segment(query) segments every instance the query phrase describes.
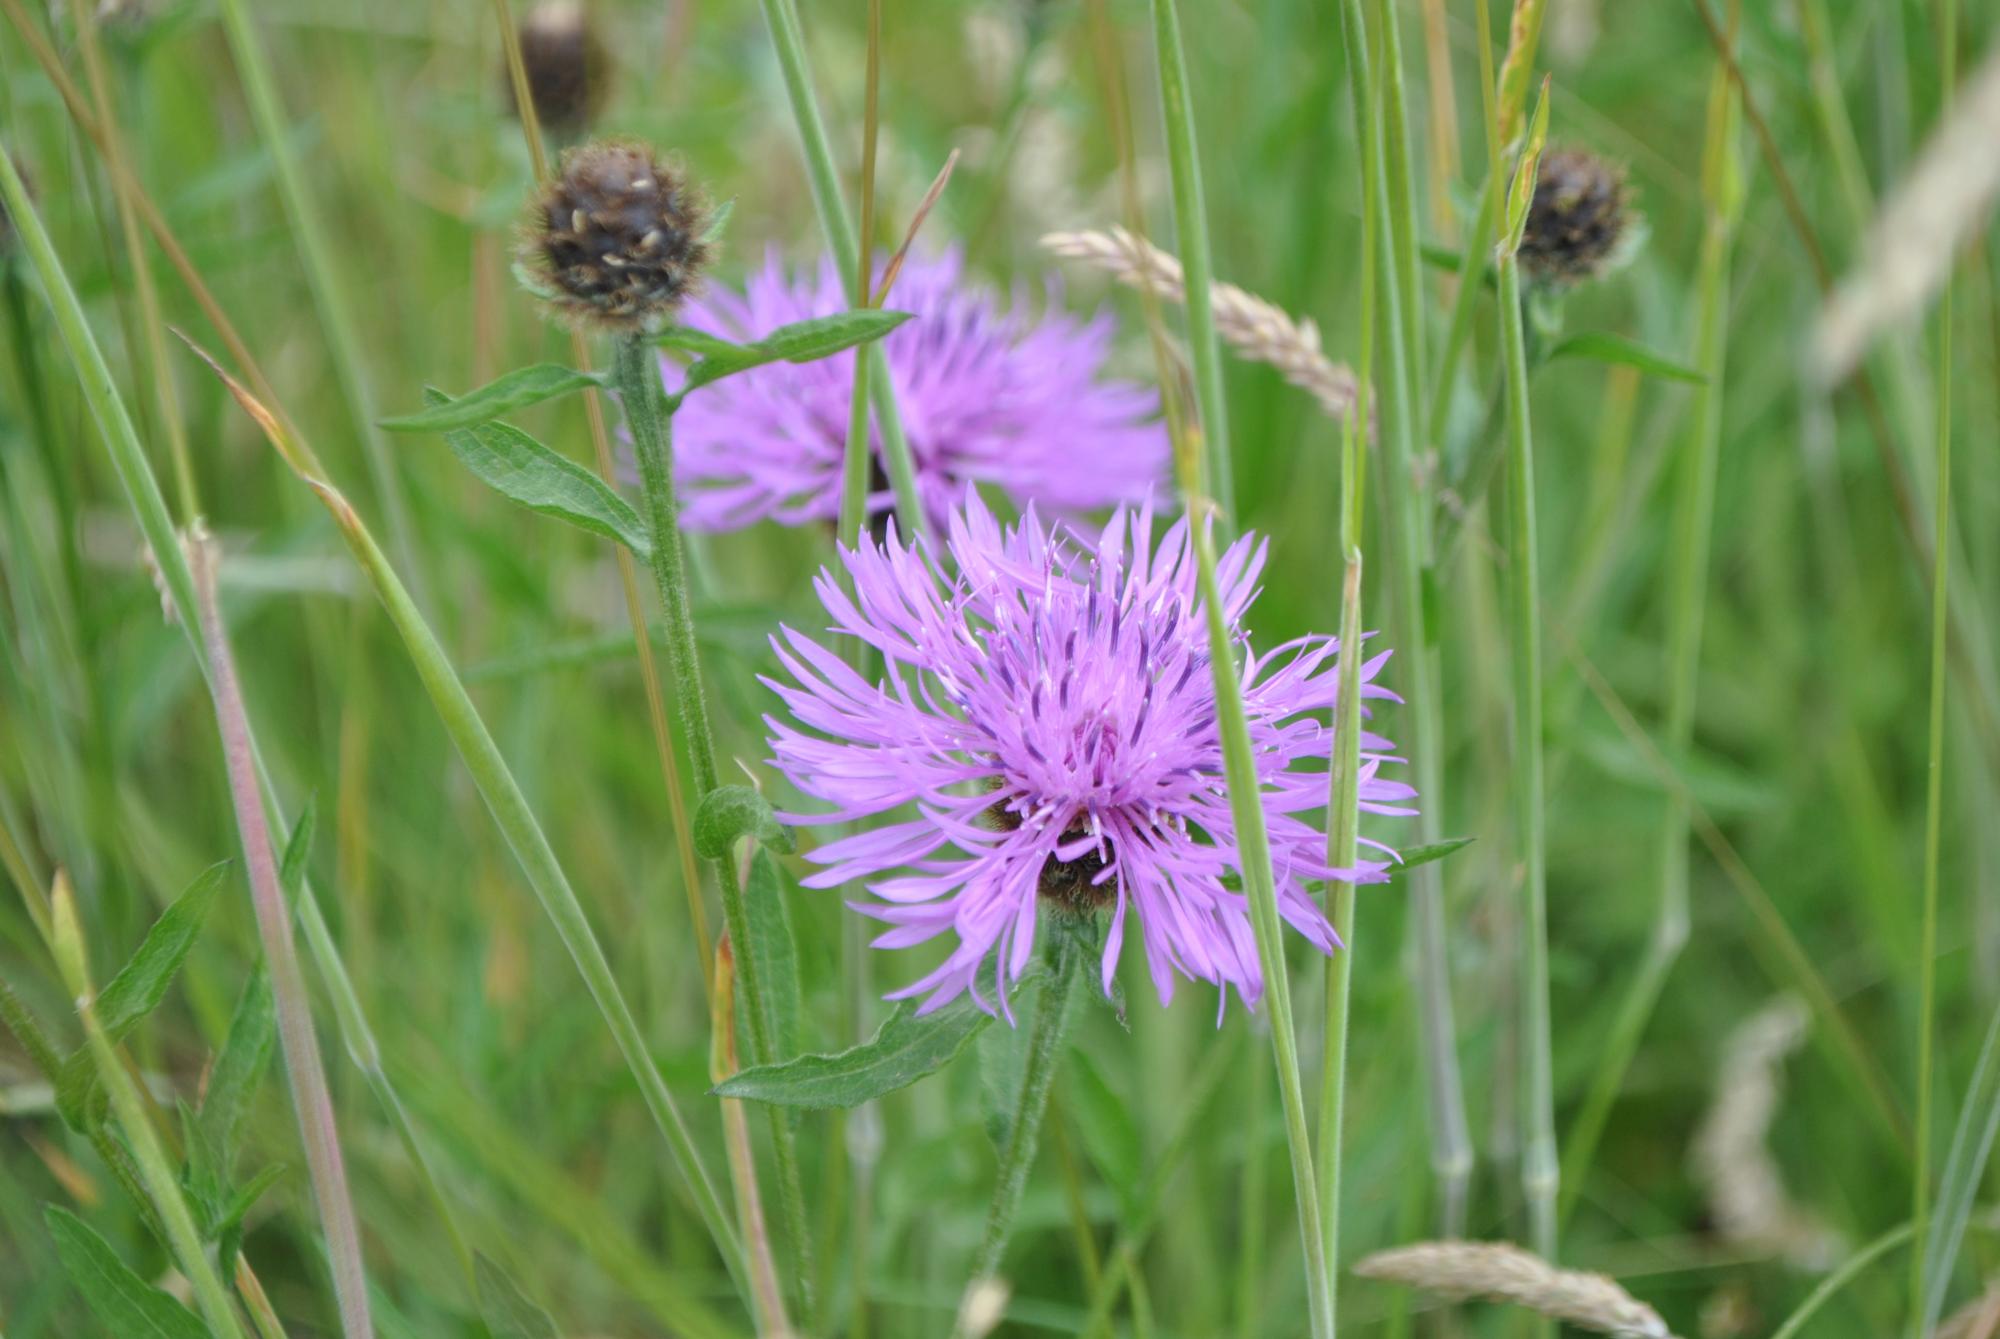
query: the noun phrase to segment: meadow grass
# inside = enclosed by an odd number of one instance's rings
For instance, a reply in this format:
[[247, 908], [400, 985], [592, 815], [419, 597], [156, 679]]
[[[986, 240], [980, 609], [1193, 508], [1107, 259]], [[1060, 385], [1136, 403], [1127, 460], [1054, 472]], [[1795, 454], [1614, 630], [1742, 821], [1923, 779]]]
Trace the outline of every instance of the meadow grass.
[[[827, 625], [809, 580], [867, 521], [680, 535], [652, 349], [552, 327], [508, 270], [524, 205], [571, 132], [508, 114], [529, 70], [501, 38], [521, 2], [0, 4], [0, 921], [0, 1334], [55, 1336], [973, 1335], [1294, 1336], [1517, 1333], [1520, 1310], [1447, 1298], [1540, 1286], [1407, 1289], [1360, 1259], [1445, 1236], [1518, 1243], [1565, 1270], [1604, 1272], [1684, 1337], [1923, 1334], [2000, 1272], [1989, 1161], [2000, 1076], [2000, 674], [2000, 277], [1985, 220], [1915, 322], [1875, 333], [1852, 376], [1825, 383], [1807, 360], [1827, 295], [1874, 257], [1873, 221], [2000, 37], [1977, 4], [1259, 3], [590, 0], [611, 90], [595, 130], [656, 144], [731, 208], [711, 283], [830, 251], [855, 306], [897, 306], [877, 257], [962, 244], [980, 281], [1117, 320], [1117, 370], [1161, 388], [1181, 459], [1157, 501], [1218, 517], [1194, 553], [1207, 587], [1230, 534], [1269, 537], [1252, 643], [1373, 631], [1401, 700], [1326, 720], [1327, 852], [1474, 840], [1392, 881], [1327, 894], [1348, 951], [1325, 962], [1280, 926], [1240, 709], [1240, 660], [1212, 659], [1266, 1003], [1254, 1014], [1197, 983], [1161, 1008], [1134, 938], [1113, 1007], [1063, 957], [941, 1071], [846, 1111], [793, 1110], [708, 1096], [734, 1069], [865, 1040], [935, 954], [875, 952], [838, 892], [696, 850], [707, 794], [752, 783], [780, 809], [810, 808], [766, 761], [773, 631]], [[583, 396], [508, 417], [623, 492], [648, 542], [632, 550], [509, 505], [461, 467], [454, 443], [377, 426], [534, 362], [607, 369]], [[1511, 255], [1512, 187], [1541, 116], [1549, 139], [1623, 164], [1641, 233], [1607, 272], [1555, 291]], [[928, 531], [912, 449], [927, 430], [865, 347], [841, 418], [846, 474], [894, 497], [904, 534]], [[1808, 1039], [1748, 1102], [1722, 1100], [1733, 1036], [1790, 994]], [[1421, 818], [1354, 817], [1361, 730], [1397, 740]], [[1752, 1110], [1737, 1139], [1728, 1206], [1692, 1153], [1712, 1118]], [[204, 646], [201, 592], [177, 536], [199, 516], [217, 538], [219, 604]], [[220, 895], [168, 964], [175, 898], [226, 858]], [[267, 949], [286, 1064], [247, 1061]], [[1172, 280], [1140, 251], [1041, 239], [1124, 225], [1181, 263]], [[217, 1147], [211, 1110], [242, 1098], [241, 1133]], [[299, 962], [272, 932], [289, 903]]]

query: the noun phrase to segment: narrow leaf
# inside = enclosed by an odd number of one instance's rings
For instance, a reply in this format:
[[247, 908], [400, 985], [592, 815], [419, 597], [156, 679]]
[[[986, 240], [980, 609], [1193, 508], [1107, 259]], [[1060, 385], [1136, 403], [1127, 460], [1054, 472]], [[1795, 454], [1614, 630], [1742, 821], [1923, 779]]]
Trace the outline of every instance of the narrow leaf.
[[302, 883], [310, 855], [317, 822], [317, 795], [309, 795], [288, 839], [281, 858], [280, 875], [280, 887], [289, 903]]
[[751, 952], [756, 956], [759, 978], [763, 986], [765, 1021], [776, 1056], [790, 1058], [798, 1053], [801, 992], [796, 941], [786, 901], [787, 879], [768, 849], [759, 848], [751, 859], [745, 893]]
[[226, 1179], [233, 1165], [236, 1146], [245, 1112], [268, 1064], [276, 1033], [276, 1020], [269, 978], [261, 966], [250, 978], [239, 997], [224, 1043], [211, 1071], [199, 1113], [200, 1126], [217, 1160], [217, 1171]]
[[786, 325], [754, 343], [703, 351], [702, 356], [688, 368], [682, 394], [739, 372], [776, 361], [801, 363], [818, 360], [885, 336], [909, 318], [909, 313], [864, 308]]
[[1392, 878], [1398, 877], [1413, 868], [1440, 860], [1467, 846], [1475, 839], [1471, 837], [1455, 837], [1407, 848], [1399, 852], [1401, 859], [1400, 863], [1392, 866], [1390, 872]]
[[228, 869], [228, 862], [217, 863], [200, 874], [157, 920], [131, 960], [112, 979], [94, 1001], [103, 1031], [115, 1042], [126, 1035], [161, 1002], [172, 979], [191, 951]]
[[[161, 1002], [172, 980], [194, 946], [229, 865], [221, 861], [202, 872], [156, 921], [133, 956], [96, 997], [94, 1005], [100, 1024], [113, 1045], [126, 1036]], [[64, 1063], [56, 1080], [56, 1105], [66, 1122], [79, 1131], [96, 1126], [103, 1105], [95, 1100], [98, 1070], [88, 1047], [80, 1047]]]
[[1672, 360], [1632, 340], [1606, 332], [1581, 332], [1563, 338], [1547, 353], [1550, 360], [1568, 357], [1588, 359], [1608, 364], [1628, 366], [1648, 375], [1691, 384], [1702, 384], [1708, 379], [1699, 371]]
[[555, 1323], [545, 1310], [525, 1295], [508, 1274], [482, 1252], [476, 1258], [475, 1270], [480, 1314], [495, 1339], [561, 1339]]
[[910, 318], [910, 313], [864, 308], [786, 325], [772, 332], [754, 346], [771, 358], [797, 363], [814, 361], [884, 337]]
[[601, 374], [584, 372], [554, 364], [539, 364], [505, 374], [493, 382], [457, 398], [444, 397], [434, 400], [427, 394], [427, 407], [418, 413], [382, 420], [380, 426], [386, 430], [400, 432], [438, 432], [481, 424], [520, 408], [555, 398], [580, 389], [605, 384]]
[[90, 1309], [107, 1328], [122, 1339], [209, 1339], [209, 1331], [200, 1319], [170, 1295], [149, 1285], [124, 1263], [98, 1233], [70, 1212], [52, 1205], [45, 1208], [45, 1220], [64, 1269]]
[[[505, 423], [489, 423], [444, 432], [445, 442], [476, 477], [509, 499], [531, 510], [563, 519], [588, 531], [622, 543], [643, 559], [651, 552], [645, 527], [634, 508], [592, 471], [545, 446], [530, 435]], [[438, 391], [427, 387], [426, 398], [437, 404], [450, 403]]]
[[653, 336], [653, 342], [662, 347], [693, 354], [701, 358], [714, 358], [726, 362], [735, 358], [748, 355], [749, 351], [746, 347], [694, 328], [682, 326], [668, 326]]
[[789, 852], [797, 847], [793, 833], [778, 820], [768, 801], [754, 788], [742, 785], [719, 786], [702, 800], [695, 817], [692, 834], [696, 853], [707, 859], [723, 859], [738, 838], [748, 836], [774, 851]]
[[715, 1095], [805, 1108], [852, 1107], [910, 1085], [948, 1064], [993, 1018], [962, 997], [934, 1013], [919, 1018], [914, 1002], [903, 1001], [868, 1042], [835, 1055], [811, 1055], [742, 1071], [713, 1088]]

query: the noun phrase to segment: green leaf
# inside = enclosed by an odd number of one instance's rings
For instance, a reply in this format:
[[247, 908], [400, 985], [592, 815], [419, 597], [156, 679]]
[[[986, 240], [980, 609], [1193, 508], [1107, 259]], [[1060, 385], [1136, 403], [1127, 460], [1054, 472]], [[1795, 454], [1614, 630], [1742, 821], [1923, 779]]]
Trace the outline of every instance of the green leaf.
[[[228, 868], [228, 862], [220, 862], [201, 873], [156, 921], [131, 959], [95, 998], [94, 1008], [102, 1028], [113, 1045], [127, 1035], [161, 1002], [172, 980], [194, 946]], [[80, 1131], [94, 1126], [91, 1101], [97, 1082], [96, 1064], [87, 1047], [80, 1047], [64, 1064], [56, 1082], [56, 1103], [66, 1122]]]
[[909, 319], [909, 313], [863, 308], [783, 326], [751, 345], [727, 345], [705, 351], [688, 369], [681, 395], [732, 374], [776, 361], [802, 363], [821, 359], [884, 336]]
[[743, 784], [717, 787], [701, 801], [693, 825], [693, 840], [697, 854], [708, 859], [722, 859], [739, 838], [747, 836], [776, 851], [788, 853], [796, 848], [795, 835], [778, 820], [768, 801], [754, 788]]
[[172, 979], [193, 947], [230, 865], [225, 860], [202, 872], [157, 920], [134, 955], [97, 996], [94, 1009], [105, 1032], [114, 1042], [123, 1038], [161, 1002]]
[[249, 1211], [267, 1190], [284, 1176], [288, 1168], [282, 1163], [273, 1163], [261, 1169], [236, 1191], [222, 1208], [216, 1223], [216, 1231], [223, 1233], [239, 1228]]
[[787, 880], [770, 850], [759, 847], [751, 859], [745, 894], [751, 953], [755, 955], [764, 1001], [767, 1028], [776, 1057], [791, 1058], [800, 1050], [799, 1025], [801, 998], [797, 946], [786, 900]]
[[1565, 357], [1583, 358], [1609, 364], [1629, 366], [1645, 374], [1691, 384], [1703, 384], [1707, 379], [1701, 372], [1674, 361], [1632, 340], [1605, 332], [1583, 332], [1563, 338], [1547, 352], [1548, 362]]
[[64, 1269], [92, 1312], [119, 1339], [210, 1339], [206, 1324], [170, 1295], [149, 1285], [124, 1263], [98, 1233], [74, 1215], [54, 1205], [45, 1207], [45, 1220]]
[[1093, 1164], [1117, 1197], [1127, 1216], [1136, 1212], [1141, 1186], [1149, 1169], [1145, 1151], [1146, 1145], [1129, 1106], [1088, 1053], [1081, 1046], [1072, 1046], [1068, 1056], [1068, 1072], [1063, 1090], [1065, 1109]]
[[[530, 435], [505, 423], [487, 423], [444, 432], [445, 442], [476, 477], [509, 499], [531, 510], [563, 519], [588, 531], [621, 543], [643, 559], [651, 553], [645, 525], [633, 507], [595, 473], [545, 446]], [[450, 403], [439, 391], [427, 387], [426, 400], [441, 404]]]
[[975, 1046], [987, 1134], [997, 1152], [1005, 1152], [1025, 1077], [1030, 1037], [1030, 1018], [1024, 1013], [1013, 1027], [987, 1028], [978, 1035]]
[[743, 346], [691, 327], [668, 326], [653, 336], [654, 342], [663, 347], [693, 354], [700, 358], [717, 358], [725, 361], [748, 354], [748, 350]]
[[1392, 878], [1400, 876], [1413, 868], [1440, 860], [1468, 845], [1475, 839], [1471, 837], [1456, 837], [1404, 849], [1399, 852], [1401, 858], [1399, 863], [1392, 865], [1390, 872]]
[[216, 1171], [224, 1178], [230, 1175], [244, 1114], [270, 1060], [276, 1033], [276, 1018], [268, 975], [260, 966], [246, 983], [236, 1005], [225, 1040], [212, 1069], [199, 1114], [201, 1129], [216, 1158]]
[[482, 1252], [476, 1256], [475, 1272], [480, 1314], [495, 1339], [560, 1339], [559, 1331], [549, 1314], [524, 1294], [507, 1273]]
[[710, 212], [707, 224], [697, 239], [704, 246], [714, 246], [720, 243], [736, 206], [736, 197], [731, 197], [717, 206]]
[[310, 794], [294, 825], [283, 853], [280, 869], [280, 887], [289, 905], [302, 883], [316, 830], [317, 818], [317, 794]]
[[382, 420], [379, 427], [396, 432], [439, 432], [478, 425], [523, 407], [559, 397], [582, 388], [606, 384], [603, 374], [584, 372], [554, 364], [539, 364], [507, 373], [485, 386], [456, 398], [426, 396], [427, 407], [418, 413]]
[[931, 1014], [918, 1018], [914, 1001], [902, 1001], [870, 1041], [834, 1055], [809, 1055], [740, 1072], [713, 1088], [714, 1095], [805, 1108], [852, 1107], [907, 1086], [949, 1064], [993, 1018], [962, 997]]

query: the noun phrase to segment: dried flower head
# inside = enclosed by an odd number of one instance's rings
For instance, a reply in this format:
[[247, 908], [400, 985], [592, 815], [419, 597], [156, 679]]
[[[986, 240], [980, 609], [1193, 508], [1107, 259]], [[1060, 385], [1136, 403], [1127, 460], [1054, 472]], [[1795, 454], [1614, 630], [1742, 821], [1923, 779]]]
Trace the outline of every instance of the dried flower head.
[[[518, 37], [529, 93], [541, 127], [559, 136], [571, 136], [583, 130], [600, 112], [608, 92], [611, 62], [580, 0], [542, 0], [527, 11], [519, 24]], [[511, 72], [502, 64], [501, 79], [510, 112], [519, 114]]]
[[1530, 281], [1553, 287], [1565, 287], [1597, 277], [1618, 259], [1634, 220], [1623, 168], [1587, 150], [1560, 146], [1544, 153], [1539, 161], [1535, 191], [1518, 254], [1520, 266]]
[[[930, 256], [912, 255], [901, 271], [889, 303], [913, 318], [882, 341], [924, 505], [940, 527], [970, 482], [998, 485], [1016, 500], [1065, 514], [1139, 500], [1165, 481], [1170, 451], [1152, 390], [1102, 375], [1112, 336], [1108, 314], [1081, 321], [1059, 310], [1052, 280], [1048, 305], [1038, 318], [1001, 306], [994, 293], [966, 281], [957, 252]], [[691, 528], [726, 531], [769, 518], [791, 525], [833, 519], [838, 513], [853, 380], [852, 353], [806, 364], [773, 363], [732, 378], [691, 397], [676, 416], [676, 463], [683, 489], [683, 522]], [[684, 323], [732, 341], [758, 338], [781, 324], [836, 313], [848, 305], [842, 277], [829, 259], [808, 274], [790, 275], [774, 252], [740, 291], [712, 289], [683, 314]], [[868, 502], [871, 514], [887, 513], [893, 502], [880, 469]]]
[[[958, 942], [940, 966], [891, 998], [922, 996], [928, 1012], [969, 991], [981, 1008], [1006, 1010], [1007, 988], [1029, 966], [1040, 912], [1075, 917], [1110, 911], [1100, 974], [1109, 994], [1131, 912], [1161, 1001], [1170, 1000], [1177, 975], [1231, 987], [1255, 1004], [1263, 986], [1246, 898], [1224, 880], [1240, 870], [1188, 523], [1179, 519], [1153, 544], [1151, 507], [1117, 511], [1093, 542], [1066, 530], [1047, 531], [1031, 507], [1015, 526], [1001, 526], [971, 493], [948, 522], [951, 576], [922, 542], [907, 547], [895, 535], [841, 555], [854, 591], [829, 571], [815, 582], [836, 634], [861, 638], [885, 658], [886, 679], [871, 684], [814, 639], [787, 628], [773, 643], [789, 682], [767, 680], [798, 724], [767, 717], [776, 767], [832, 812], [785, 817], [801, 825], [871, 819], [913, 804], [916, 814], [819, 847], [809, 887], [865, 881], [877, 900], [854, 908], [891, 926], [874, 944], [897, 949], [950, 933]], [[1323, 953], [1338, 946], [1332, 926], [1308, 891], [1308, 880], [1382, 881], [1389, 867], [1374, 860], [1340, 871], [1326, 865], [1322, 830], [1299, 816], [1325, 806], [1338, 642], [1309, 636], [1257, 656], [1241, 625], [1264, 562], [1264, 544], [1245, 536], [1219, 559], [1219, 590], [1243, 667], [1243, 688], [1284, 919]], [[1409, 814], [1410, 786], [1376, 775], [1394, 746], [1364, 733], [1359, 807], [1375, 814]], [[1387, 652], [1361, 666], [1364, 698], [1394, 698], [1373, 680]], [[999, 999], [984, 999], [982, 964], [997, 956]]]
[[710, 254], [702, 235], [707, 223], [707, 206], [683, 173], [660, 158], [649, 146], [629, 141], [599, 141], [567, 150], [556, 178], [538, 193], [521, 257], [557, 314], [572, 325], [618, 332], [646, 330], [664, 323], [691, 293]]

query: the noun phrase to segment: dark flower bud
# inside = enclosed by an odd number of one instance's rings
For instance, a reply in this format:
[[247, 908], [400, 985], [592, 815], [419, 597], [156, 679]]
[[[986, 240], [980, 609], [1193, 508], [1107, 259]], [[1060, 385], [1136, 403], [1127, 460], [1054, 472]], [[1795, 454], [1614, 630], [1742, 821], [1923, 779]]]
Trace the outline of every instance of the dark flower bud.
[[1596, 278], [1620, 259], [1634, 220], [1623, 168], [1585, 150], [1563, 147], [1549, 150], [1540, 159], [1535, 190], [1518, 254], [1520, 267], [1531, 282], [1556, 289]]
[[[579, 0], [543, 0], [532, 7], [519, 23], [518, 36], [527, 84], [538, 121], [549, 132], [562, 138], [578, 135], [597, 117], [609, 88], [610, 60]], [[510, 112], [519, 115], [511, 73], [503, 64], [501, 79]]]
[[643, 143], [601, 140], [566, 151], [557, 176], [537, 196], [521, 257], [543, 296], [563, 319], [577, 326], [619, 332], [645, 331], [662, 325], [693, 290], [708, 259], [706, 203], [684, 176]]

